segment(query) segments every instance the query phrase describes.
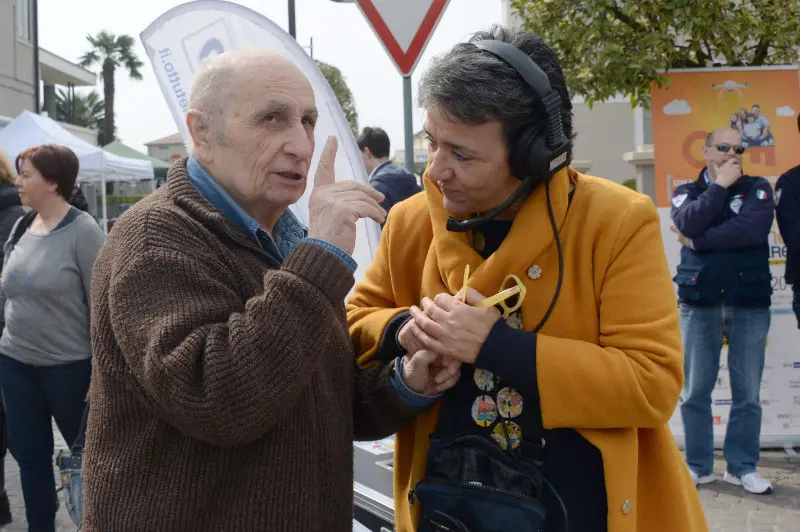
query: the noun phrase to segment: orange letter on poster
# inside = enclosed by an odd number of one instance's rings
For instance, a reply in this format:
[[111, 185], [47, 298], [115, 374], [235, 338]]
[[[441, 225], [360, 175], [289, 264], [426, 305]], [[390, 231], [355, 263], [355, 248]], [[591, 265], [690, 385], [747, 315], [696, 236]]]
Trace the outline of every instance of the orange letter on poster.
[[692, 154], [691, 149], [694, 143], [699, 140], [704, 143], [707, 133], [699, 130], [698, 131], [694, 131], [687, 135], [683, 143], [682, 150], [683, 156], [687, 163], [693, 167], [702, 168], [705, 166], [705, 162], [701, 159], [695, 158]]

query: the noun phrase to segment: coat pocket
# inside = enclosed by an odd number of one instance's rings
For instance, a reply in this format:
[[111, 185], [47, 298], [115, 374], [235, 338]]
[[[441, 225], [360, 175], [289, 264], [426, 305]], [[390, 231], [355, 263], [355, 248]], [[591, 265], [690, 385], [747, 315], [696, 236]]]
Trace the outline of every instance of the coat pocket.
[[678, 265], [676, 274], [673, 280], [678, 286], [678, 294], [681, 300], [692, 302], [697, 302], [702, 300], [710, 294], [707, 294], [708, 290], [703, 290], [703, 286], [699, 282], [702, 272], [702, 268], [695, 266]]
[[736, 287], [738, 299], [750, 301], [767, 299], [771, 297], [773, 291], [771, 282], [772, 276], [768, 270], [758, 269], [753, 268], [751, 269], [744, 269], [739, 272]]

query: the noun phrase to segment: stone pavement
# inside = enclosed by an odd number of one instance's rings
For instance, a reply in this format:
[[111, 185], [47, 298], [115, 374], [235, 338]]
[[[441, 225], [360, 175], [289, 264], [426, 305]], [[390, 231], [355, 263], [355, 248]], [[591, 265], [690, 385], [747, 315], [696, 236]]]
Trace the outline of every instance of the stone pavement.
[[[700, 498], [705, 509], [710, 532], [800, 532], [800, 456], [791, 457], [782, 451], [763, 451], [759, 471], [773, 482], [775, 489], [773, 495], [761, 496], [749, 494], [739, 487], [730, 485], [722, 481], [724, 466], [721, 453], [717, 452], [715, 465], [718, 478], [717, 482], [699, 487]], [[19, 469], [13, 458], [8, 453], [5, 460], [6, 472], [6, 487], [10, 500], [14, 523], [0, 528], [0, 532], [27, 532], [23, 499], [19, 481]], [[63, 494], [59, 492], [61, 503], [56, 521], [56, 532], [74, 532], [78, 529], [71, 521], [64, 507]], [[66, 449], [66, 445], [54, 426], [55, 449]], [[657, 532], [684, 532], [680, 531], [652, 531]]]
[[763, 451], [759, 468], [761, 474], [773, 482], [774, 490], [773, 495], [753, 495], [745, 492], [742, 488], [725, 483], [722, 479], [724, 472], [724, 463], [720, 452], [716, 456], [715, 467], [718, 479], [715, 483], [698, 487], [711, 532], [800, 532], [800, 456], [791, 457], [782, 451]]

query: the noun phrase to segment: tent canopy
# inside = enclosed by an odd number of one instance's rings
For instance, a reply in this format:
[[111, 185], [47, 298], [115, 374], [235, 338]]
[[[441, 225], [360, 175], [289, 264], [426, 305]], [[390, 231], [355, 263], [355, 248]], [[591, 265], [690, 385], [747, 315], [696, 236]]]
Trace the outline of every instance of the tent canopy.
[[116, 140], [111, 143], [104, 146], [103, 149], [107, 152], [123, 157], [134, 159], [148, 160], [152, 163], [155, 176], [159, 178], [165, 178], [167, 174], [170, 164], [162, 160], [151, 157], [148, 155], [140, 152], [118, 140]]
[[23, 110], [19, 116], [0, 131], [0, 145], [13, 161], [19, 153], [29, 148], [45, 144], [58, 144], [70, 148], [78, 157], [80, 166], [78, 182], [87, 182], [145, 180], [154, 178], [152, 161], [125, 157], [105, 152], [102, 148], [94, 146], [69, 132], [52, 119]]

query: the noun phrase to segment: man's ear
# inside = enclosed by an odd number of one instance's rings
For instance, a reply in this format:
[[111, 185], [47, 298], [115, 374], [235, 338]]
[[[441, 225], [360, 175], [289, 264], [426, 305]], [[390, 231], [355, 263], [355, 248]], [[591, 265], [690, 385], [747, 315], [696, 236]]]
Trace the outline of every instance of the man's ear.
[[192, 143], [194, 152], [201, 156], [206, 155], [210, 155], [210, 140], [211, 130], [208, 117], [205, 113], [191, 109], [187, 112], [186, 119], [186, 123]]

